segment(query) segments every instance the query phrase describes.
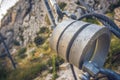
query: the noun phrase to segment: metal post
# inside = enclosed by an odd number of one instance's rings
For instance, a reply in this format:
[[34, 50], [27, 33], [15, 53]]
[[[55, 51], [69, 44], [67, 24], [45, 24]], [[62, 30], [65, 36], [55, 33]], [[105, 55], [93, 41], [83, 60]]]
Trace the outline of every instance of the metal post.
[[52, 27], [51, 26], [52, 29], [55, 28], [56, 24], [55, 21], [52, 11], [49, 5], [48, 0], [43, 0], [43, 2], [47, 10], [47, 13], [51, 23]]
[[[11, 55], [10, 54], [9, 50], [5, 42], [1, 33], [0, 34], [0, 41], [3, 43], [5, 50], [7, 53], [7, 55], [11, 62], [15, 70], [16, 66], [15, 63]], [[6, 54], [6, 53], [5, 53], [5, 54]]]
[[63, 17], [63, 14], [59, 6], [56, 1], [57, 0], [50, 0], [51, 5], [54, 7], [55, 11], [60, 19], [64, 18]]

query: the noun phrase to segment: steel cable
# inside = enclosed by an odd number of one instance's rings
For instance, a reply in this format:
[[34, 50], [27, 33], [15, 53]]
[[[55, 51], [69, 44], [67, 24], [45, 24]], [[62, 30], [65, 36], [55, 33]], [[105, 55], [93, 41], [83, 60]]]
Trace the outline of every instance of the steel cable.
[[116, 24], [110, 19], [104, 15], [95, 13], [90, 13], [86, 14], [82, 16], [79, 18], [78, 19], [78, 20], [82, 20], [83, 18], [87, 18], [91, 17], [89, 18], [94, 17], [101, 21], [103, 25], [109, 29], [113, 34], [119, 38], [120, 38], [120, 30]]

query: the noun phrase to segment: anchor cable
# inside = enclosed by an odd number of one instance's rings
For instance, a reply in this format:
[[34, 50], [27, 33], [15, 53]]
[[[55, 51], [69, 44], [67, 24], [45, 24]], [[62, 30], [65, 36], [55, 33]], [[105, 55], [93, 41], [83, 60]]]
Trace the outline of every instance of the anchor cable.
[[102, 24], [110, 30], [113, 34], [119, 38], [120, 38], [120, 28], [110, 19], [104, 15], [96, 13], [90, 13], [86, 14], [82, 16], [79, 18], [78, 19], [78, 20], [82, 20], [84, 18], [89, 18], [93, 17], [97, 18], [101, 23], [102, 21]]

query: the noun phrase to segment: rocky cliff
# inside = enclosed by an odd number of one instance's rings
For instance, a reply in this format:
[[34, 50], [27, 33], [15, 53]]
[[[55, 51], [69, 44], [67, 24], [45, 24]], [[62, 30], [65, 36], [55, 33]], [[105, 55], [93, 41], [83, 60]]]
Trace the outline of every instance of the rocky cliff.
[[[40, 27], [46, 27], [51, 25], [47, 23], [45, 19], [46, 19], [47, 16], [45, 15], [47, 14], [43, 4], [42, 1], [43, 0], [19, 0], [16, 5], [12, 7], [12, 8], [8, 10], [8, 12], [1, 21], [0, 32], [1, 32], [3, 36], [7, 38], [6, 41], [7, 45], [10, 47], [12, 47], [14, 42], [16, 42], [20, 44], [20, 46], [26, 46], [28, 43], [33, 41], [36, 36], [36, 33], [39, 31]], [[78, 7], [75, 3], [78, 1], [76, 0], [56, 0], [59, 2], [57, 3], [63, 2], [67, 4], [65, 8], [63, 9], [66, 10], [67, 10], [71, 12], [72, 13], [77, 12], [74, 10]], [[118, 26], [120, 26], [119, 15], [119, 8], [114, 10], [115, 14], [114, 18], [116, 19], [114, 20]], [[105, 0], [105, 2], [108, 2], [103, 4], [102, 5], [110, 4], [109, 5], [112, 3], [117, 3], [118, 0], [114, 0], [114, 2], [111, 2], [113, 0], [109, 0], [111, 1], [109, 2], [106, 1], [108, 0]], [[0, 45], [1, 48], [3, 46], [1, 45]], [[88, 1], [90, 0], [85, 0]]]
[[33, 41], [34, 37], [36, 36], [36, 32], [38, 32], [40, 27], [46, 26], [46, 23], [44, 19], [46, 19], [43, 17], [47, 14], [46, 13], [45, 11], [42, 3], [41, 0], [20, 0], [15, 6], [11, 8], [3, 19], [2, 18], [1, 24], [0, 31], [3, 35], [3, 37], [4, 35], [7, 39], [6, 43], [11, 45], [14, 42], [12, 41], [16, 41], [20, 43], [20, 45], [26, 46], [27, 43], [31, 41]]
[[[6, 41], [7, 45], [11, 48], [12, 48], [12, 50], [13, 54], [15, 50], [16, 49], [11, 47], [14, 47], [14, 43], [19, 43], [21, 47], [22, 46], [26, 46], [28, 43], [33, 42], [34, 38], [38, 35], [36, 34], [40, 29], [42, 27], [48, 27], [51, 25], [46, 22], [46, 14], [47, 14], [43, 4], [42, 1], [43, 0], [19, 0], [16, 5], [12, 7], [4, 17], [1, 22], [0, 31], [5, 38], [6, 36]], [[75, 4], [77, 0], [57, 0], [59, 4], [59, 2], [65, 2], [66, 4], [66, 8], [65, 6], [64, 10], [67, 10], [71, 12], [71, 13], [76, 12], [75, 10], [78, 6]], [[114, 19], [114, 20], [119, 27], [120, 25], [120, 8], [117, 8], [113, 11], [115, 12]], [[70, 78], [68, 76], [70, 69], [69, 71], [65, 71], [66, 73], [61, 72], [60, 75], [61, 76], [63, 76], [58, 78], [58, 80]], [[3, 50], [2, 46], [4, 45], [0, 45], [0, 50]], [[31, 52], [30, 51], [32, 52], [32, 49], [29, 49], [31, 50], [27, 52]], [[89, 1], [93, 1], [95, 0], [91, 0]], [[69, 76], [72, 77], [70, 74]], [[118, 1], [116, 0], [115, 0], [113, 1]], [[106, 1], [108, 0], [104, 0]], [[111, 1], [113, 0], [109, 0]], [[34, 47], [33, 49], [35, 49]], [[48, 80], [50, 80], [49, 78]]]
[[[46, 22], [46, 18], [48, 19], [47, 13], [45, 8], [44, 7], [44, 3], [43, 5], [42, 0], [19, 0], [16, 4], [16, 5], [12, 7], [12, 8], [8, 10], [8, 12], [1, 21], [0, 31], [5, 38], [6, 36], [6, 42], [9, 47], [11, 48], [15, 45], [12, 43], [16, 43], [21, 45], [19, 46], [26, 46], [28, 43], [33, 42], [34, 38], [36, 37], [36, 33], [40, 30], [40, 27], [46, 27], [50, 26], [49, 22], [50, 21]], [[68, 4], [71, 4], [66, 6], [68, 7], [72, 7], [68, 9], [74, 9], [75, 7], [70, 6], [73, 5], [75, 5], [75, 0], [71, 1], [73, 0], [67, 1], [69, 0], [64, 1], [58, 0], [58, 2], [64, 2]], [[0, 45], [1, 48], [4, 45]]]
[[[19, 42], [21, 46], [26, 46], [27, 43], [33, 41], [36, 36], [36, 34], [39, 30], [39, 28], [45, 26], [45, 27], [48, 26], [48, 25], [45, 20], [46, 14], [47, 14], [43, 4], [42, 1], [43, 0], [19, 0], [19, 2], [13, 7], [12, 7], [4, 17], [1, 22], [0, 32], [7, 38], [7, 41], [6, 41], [9, 46], [9, 44], [11, 45], [13, 41], [18, 42]], [[64, 9], [69, 11], [73, 13], [73, 11], [74, 13], [77, 6], [75, 3], [78, 1], [76, 0], [57, 0], [59, 4], [59, 2], [65, 2], [67, 4], [65, 8]], [[115, 0], [114, 3], [118, 1], [116, 0]], [[104, 1], [107, 2], [107, 0]], [[88, 1], [90, 0], [86, 0]], [[109, 0], [111, 1], [113, 0]]]

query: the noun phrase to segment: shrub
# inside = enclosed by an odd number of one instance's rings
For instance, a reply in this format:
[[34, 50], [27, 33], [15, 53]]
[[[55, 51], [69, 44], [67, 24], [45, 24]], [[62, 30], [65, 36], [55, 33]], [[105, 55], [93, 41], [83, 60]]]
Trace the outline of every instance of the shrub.
[[107, 60], [106, 61], [105, 67], [108, 68], [114, 68], [116, 63], [118, 64], [117, 61], [114, 63], [113, 62], [116, 55], [118, 55], [119, 52], [120, 54], [120, 40], [114, 36], [112, 36], [111, 45], [110, 44], [110, 49]]
[[64, 61], [62, 58], [58, 57], [56, 57], [56, 66], [59, 67], [59, 65], [60, 65], [65, 62]]
[[114, 4], [110, 5], [109, 9], [111, 9], [109, 10], [113, 12], [114, 9], [120, 6], [119, 3], [120, 5], [120, 0], [118, 0], [117, 4]]
[[45, 51], [49, 49], [49, 44], [45, 43], [42, 45], [43, 50]]
[[54, 80], [58, 77], [56, 67], [56, 58], [53, 54], [52, 60], [53, 72], [53, 80]]
[[23, 35], [19, 35], [20, 40], [23, 41], [24, 41], [24, 39]]
[[41, 27], [39, 32], [38, 33], [38, 34], [43, 33], [49, 33], [49, 28], [45, 27]]
[[[65, 62], [64, 61], [62, 58], [58, 57], [55, 56], [55, 65], [57, 69], [59, 66], [60, 65]], [[54, 65], [52, 65], [53, 61], [52, 63], [53, 58], [50, 58], [47, 62], [47, 63], [49, 67]]]
[[49, 70], [50, 73], [53, 73], [53, 75], [52, 79], [54, 80], [58, 77], [57, 72], [59, 69], [59, 65], [63, 63], [65, 61], [59, 57], [57, 57], [54, 55], [53, 54], [52, 58], [50, 58], [47, 62], [48, 66], [51, 67], [52, 65], [52, 70]]
[[63, 2], [59, 2], [58, 4], [60, 8], [60, 9], [64, 10], [64, 8], [65, 8], [67, 4]]
[[75, 3], [78, 5], [80, 5], [80, 2], [77, 0]]
[[111, 41], [110, 52], [112, 54], [114, 54], [120, 52], [119, 49], [120, 51], [120, 40], [114, 36], [113, 36]]
[[18, 55], [24, 54], [25, 53], [27, 49], [26, 48], [22, 48], [18, 51]]
[[27, 55], [25, 53], [27, 49], [25, 48], [21, 48], [18, 52], [18, 57], [21, 58], [25, 58]]
[[58, 78], [57, 72], [56, 72], [54, 73], [53, 74], [53, 78], [51, 79], [56, 80], [56, 78]]
[[31, 53], [30, 51], [30, 56], [34, 56], [34, 55], [36, 52], [34, 49]]
[[13, 41], [14, 45], [19, 46], [20, 46], [20, 43], [16, 40]]
[[49, 49], [49, 47], [50, 46], [46, 45], [44, 46], [43, 47], [43, 48], [45, 51]]
[[52, 58], [51, 58], [47, 61], [47, 64], [50, 68], [52, 65]]
[[38, 74], [39, 74], [43, 71], [47, 69], [48, 69], [45, 63], [37, 63], [33, 64], [26, 64], [30, 66], [22, 68], [18, 68], [15, 70], [10, 72], [10, 74], [8, 74], [8, 76], [6, 80], [31, 80], [38, 76]]
[[7, 72], [5, 68], [1, 65], [1, 62], [0, 64], [0, 80], [5, 80], [7, 76]]
[[35, 36], [34, 42], [36, 46], [38, 46], [44, 43], [45, 39], [43, 37], [39, 36], [37, 36], [36, 38]]
[[96, 19], [85, 18], [84, 21], [87, 22], [94, 24], [100, 24], [98, 20]]

